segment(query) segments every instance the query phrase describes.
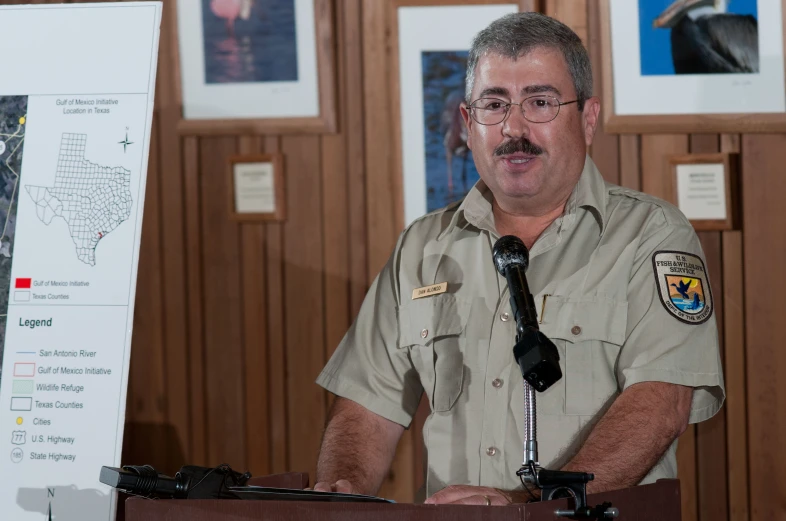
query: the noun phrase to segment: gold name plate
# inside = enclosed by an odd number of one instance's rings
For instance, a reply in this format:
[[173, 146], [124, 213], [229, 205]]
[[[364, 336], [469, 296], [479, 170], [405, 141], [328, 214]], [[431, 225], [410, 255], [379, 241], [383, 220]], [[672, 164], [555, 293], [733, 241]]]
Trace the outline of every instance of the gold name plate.
[[439, 294], [447, 292], [447, 282], [443, 282], [429, 286], [413, 289], [412, 300]]

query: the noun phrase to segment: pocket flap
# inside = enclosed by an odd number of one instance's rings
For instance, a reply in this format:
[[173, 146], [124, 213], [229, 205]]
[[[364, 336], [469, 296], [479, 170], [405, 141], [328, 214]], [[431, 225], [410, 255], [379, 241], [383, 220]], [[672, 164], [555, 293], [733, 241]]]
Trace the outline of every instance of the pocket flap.
[[444, 294], [410, 301], [399, 308], [400, 330], [399, 347], [404, 347], [412, 345], [426, 345], [435, 339], [443, 336], [458, 335], [466, 328], [470, 306], [470, 302], [450, 294]]
[[[565, 340], [572, 343], [588, 340], [595, 340], [620, 345], [624, 343], [627, 324], [627, 301], [620, 301], [604, 297], [568, 297], [552, 295], [548, 295], [542, 307], [540, 328], [546, 336]], [[536, 306], [543, 300], [543, 295], [539, 295], [535, 300]]]

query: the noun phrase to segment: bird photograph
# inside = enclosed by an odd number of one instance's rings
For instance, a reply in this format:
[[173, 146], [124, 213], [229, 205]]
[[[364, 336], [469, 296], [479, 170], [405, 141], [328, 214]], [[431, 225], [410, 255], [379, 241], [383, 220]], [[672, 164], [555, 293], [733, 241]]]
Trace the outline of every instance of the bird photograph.
[[298, 71], [295, 0], [202, 0], [202, 32], [205, 66], [205, 83], [233, 83], [298, 81]]
[[640, 0], [642, 75], [692, 74], [759, 73], [759, 48], [757, 10], [756, 0], [687, 0], [665, 1]]
[[466, 72], [467, 51], [424, 51], [421, 56], [423, 76], [422, 82], [423, 96], [425, 171], [427, 199], [427, 211], [432, 211], [463, 198], [479, 178], [471, 152], [467, 145], [467, 130], [459, 108], [464, 99], [464, 80]]

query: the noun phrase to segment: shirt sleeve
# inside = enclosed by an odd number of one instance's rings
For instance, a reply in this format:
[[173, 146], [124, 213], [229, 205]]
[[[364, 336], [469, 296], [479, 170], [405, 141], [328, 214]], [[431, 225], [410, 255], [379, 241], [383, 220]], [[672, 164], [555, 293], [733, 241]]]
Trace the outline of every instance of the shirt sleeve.
[[417, 373], [413, 367], [407, 349], [398, 348], [399, 326], [398, 306], [399, 280], [395, 267], [399, 265], [401, 238], [390, 259], [371, 285], [356, 319], [316, 381], [320, 386], [337, 395], [351, 400], [371, 411], [407, 428], [417, 409], [423, 390]]
[[[706, 267], [703, 251], [694, 230], [686, 220], [671, 223], [666, 220], [658, 225], [656, 230], [642, 238], [632, 270], [628, 290], [628, 312], [626, 338], [618, 360], [617, 377], [621, 390], [640, 382], [655, 381], [682, 385], [694, 388], [689, 423], [695, 423], [708, 419], [720, 409], [725, 397], [714, 307], [710, 287], [704, 290], [705, 305], [713, 305], [712, 314], [705, 320], [692, 322], [679, 319], [678, 309], [672, 305], [668, 281], [680, 282], [672, 278], [666, 279], [664, 273], [657, 270], [655, 258], [682, 253], [699, 257]], [[704, 276], [709, 284], [705, 269]]]

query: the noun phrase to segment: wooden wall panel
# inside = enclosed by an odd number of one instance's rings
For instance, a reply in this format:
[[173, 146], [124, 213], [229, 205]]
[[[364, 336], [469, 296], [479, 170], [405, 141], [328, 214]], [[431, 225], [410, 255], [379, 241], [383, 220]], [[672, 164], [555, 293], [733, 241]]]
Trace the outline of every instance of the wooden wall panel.
[[227, 462], [245, 463], [245, 389], [243, 383], [243, 347], [240, 257], [240, 236], [238, 226], [227, 218], [229, 212], [226, 176], [228, 158], [237, 153], [237, 139], [230, 137], [200, 138], [200, 194], [203, 204], [200, 213], [202, 236], [204, 323], [206, 376], [205, 381], [208, 436], [208, 460], [212, 466]]
[[745, 344], [743, 264], [742, 249], [742, 233], [738, 231], [723, 232], [722, 248], [723, 268], [724, 335], [724, 372], [727, 395], [725, 407], [727, 440], [726, 450], [728, 474], [728, 516], [731, 521], [746, 521], [750, 519], [748, 484], [748, 456], [746, 386], [745, 370], [746, 366]]
[[320, 142], [320, 137], [299, 136], [282, 138], [282, 151], [287, 158], [287, 207], [291, 209], [282, 230], [284, 237], [284, 282], [283, 305], [285, 310], [287, 399], [288, 446], [289, 462], [292, 468], [307, 469], [314, 476], [322, 428], [326, 417], [324, 392], [313, 383], [324, 365], [323, 248], [321, 221], [322, 217]]
[[786, 467], [783, 463], [786, 459], [786, 388], [783, 377], [786, 366], [786, 338], [783, 327], [786, 304], [786, 236], [781, 230], [784, 223], [784, 197], [786, 190], [786, 176], [782, 176], [782, 166], [786, 161], [786, 135], [744, 135], [742, 139], [743, 252], [744, 256], [745, 339], [746, 351], [749, 458], [750, 519], [754, 521], [778, 519], [786, 519]]
[[199, 183], [199, 159], [198, 138], [188, 136], [183, 143], [184, 167], [184, 190], [185, 218], [187, 290], [186, 297], [188, 304], [188, 341], [189, 399], [188, 408], [191, 419], [191, 435], [190, 442], [192, 463], [196, 465], [208, 465], [206, 396], [205, 391], [205, 360], [204, 349], [205, 343], [202, 268], [202, 243], [201, 222], [199, 217], [201, 209]]
[[[620, 139], [618, 135], [606, 134], [603, 129], [602, 113], [598, 115], [600, 120], [590, 152], [592, 158], [604, 178], [609, 182], [616, 184], [621, 184], [621, 160]], [[589, 31], [585, 40], [591, 58], [593, 70], [593, 95], [599, 97], [602, 90], [602, 74], [600, 74], [602, 58], [600, 32], [600, 12], [592, 2], [587, 2], [586, 9], [586, 20]], [[601, 103], [609, 102], [601, 99]]]
[[[725, 410], [721, 409], [714, 417], [696, 426], [697, 446], [697, 474], [698, 510], [699, 520], [722, 520], [728, 518], [728, 504], [726, 452]], [[723, 336], [724, 314], [722, 265], [722, 232], [700, 232], [699, 235], [706, 258], [709, 278], [714, 299], [714, 311], [718, 325], [721, 354], [723, 353], [724, 340]], [[698, 154], [715, 153], [719, 151], [720, 140], [718, 134], [692, 134], [690, 138], [690, 152]]]
[[387, 29], [390, 23], [387, 17], [389, 10], [387, 3], [376, 0], [363, 0], [362, 7], [363, 45], [364, 103], [367, 108], [364, 114], [366, 170], [366, 200], [374, 203], [367, 205], [367, 229], [368, 247], [367, 268], [369, 276], [378, 273], [389, 257], [400, 230], [397, 205], [393, 196], [392, 147], [393, 140], [389, 130], [392, 126], [390, 105], [399, 101], [392, 98], [390, 86], [392, 80], [389, 76], [388, 55], [389, 51]]
[[[158, 82], [156, 88], [155, 111], [159, 133], [157, 141], [159, 145], [160, 191], [163, 319], [163, 335], [165, 362], [165, 396], [168, 424], [171, 428], [167, 449], [170, 468], [179, 469], [185, 462], [185, 455], [191, 451], [189, 431], [191, 427], [188, 407], [181, 405], [188, 402], [189, 385], [187, 372], [182, 369], [188, 366], [186, 286], [184, 220], [184, 188], [179, 140], [176, 130], [179, 108], [173, 82]], [[166, 71], [172, 68], [172, 38], [161, 39], [158, 69], [158, 75], [166, 75]], [[168, 17], [163, 21], [164, 25], [172, 23], [172, 17]]]
[[[171, 473], [181, 464], [228, 464], [258, 474], [314, 469], [329, 398], [313, 381], [354, 317], [370, 283], [391, 252], [403, 222], [399, 174], [394, 172], [390, 72], [390, 9], [378, 0], [335, 1], [338, 133], [324, 136], [230, 136], [204, 139], [178, 136], [172, 40], [173, 3], [166, 3], [139, 272], [124, 464], [152, 463]], [[740, 152], [742, 160], [743, 230], [702, 233], [722, 335], [728, 399], [726, 407], [712, 420], [690, 428], [680, 440], [678, 454], [685, 521], [785, 519], [786, 416], [779, 414], [786, 397], [777, 375], [786, 370], [786, 357], [778, 325], [786, 303], [786, 280], [780, 267], [786, 263], [786, 239], [773, 229], [786, 219], [784, 178], [778, 174], [786, 155], [783, 135], [610, 135], [600, 128], [590, 153], [607, 180], [671, 200], [673, 187], [667, 163], [668, 155], [712, 151]], [[288, 218], [284, 223], [237, 223], [227, 220], [227, 158], [234, 153], [284, 152]], [[428, 411], [422, 408], [413, 427], [405, 435], [381, 493], [399, 501], [410, 501], [423, 480], [421, 424]], [[543, 0], [532, 4], [570, 25], [587, 44], [596, 71], [595, 94], [601, 92], [598, 12], [594, 0]]]
[[[142, 243], [140, 249], [140, 259], [145, 257], [146, 263], [140, 263], [137, 279], [137, 304], [134, 315], [134, 329], [131, 364], [129, 378], [133, 391], [128, 400], [129, 428], [124, 440], [124, 449], [133, 452], [146, 451], [151, 464], [170, 470], [171, 466], [167, 456], [168, 438], [173, 433], [168, 429], [164, 382], [165, 366], [163, 340], [161, 277], [161, 257], [159, 197], [159, 145], [153, 140], [150, 151], [147, 183], [145, 192], [146, 206], [142, 226]], [[162, 441], [145, 450], [148, 437], [155, 437]], [[159, 134], [154, 125], [152, 138], [157, 138]]]
[[[265, 229], [262, 223], [247, 222], [240, 225], [241, 273], [242, 287], [241, 291], [243, 320], [243, 347], [245, 395], [245, 434], [247, 442], [246, 468], [257, 476], [271, 473], [269, 443], [270, 435], [268, 393], [269, 385], [268, 376], [269, 372], [267, 356], [267, 319], [266, 298]], [[239, 139], [239, 154], [257, 154], [263, 151], [262, 140], [258, 137], [244, 136]]]

